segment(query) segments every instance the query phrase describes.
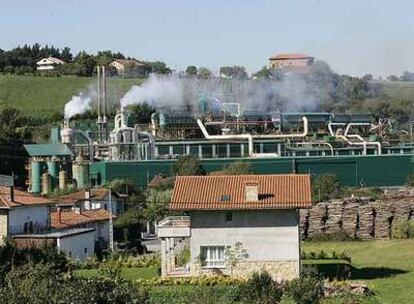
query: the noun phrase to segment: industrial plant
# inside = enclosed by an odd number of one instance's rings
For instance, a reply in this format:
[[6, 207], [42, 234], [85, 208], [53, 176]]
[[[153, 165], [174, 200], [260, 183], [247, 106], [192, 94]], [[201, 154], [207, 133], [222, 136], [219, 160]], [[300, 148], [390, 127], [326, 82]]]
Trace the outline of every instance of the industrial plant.
[[[106, 73], [104, 65], [97, 68], [97, 124], [79, 124], [67, 117], [60, 127], [52, 129], [50, 143], [25, 146], [30, 156], [29, 173], [29, 192], [47, 194], [56, 189], [64, 189], [70, 184], [78, 188], [101, 185], [115, 178], [130, 179], [140, 186], [145, 186], [157, 174], [171, 175], [171, 164], [181, 155], [192, 155], [200, 159], [207, 171], [219, 170], [228, 163], [237, 160], [249, 162], [256, 173], [268, 174], [285, 173], [305, 173], [316, 174], [331, 173], [337, 175], [345, 185], [358, 186], [395, 186], [403, 184], [413, 168], [411, 161], [414, 146], [407, 140], [409, 132], [395, 129], [391, 121], [386, 118], [376, 118], [368, 113], [331, 113], [283, 111], [265, 106], [252, 97], [252, 103], [245, 100], [252, 96], [239, 81], [219, 79], [202, 86], [200, 79], [189, 80], [184, 84], [193, 90], [185, 96], [193, 102], [171, 103], [162, 103], [158, 100], [145, 100], [156, 109], [149, 124], [136, 124], [136, 119], [121, 102], [113, 121], [110, 121], [106, 89]], [[128, 103], [140, 103], [144, 100], [135, 100], [130, 95]], [[255, 80], [245, 80], [248, 85]]]

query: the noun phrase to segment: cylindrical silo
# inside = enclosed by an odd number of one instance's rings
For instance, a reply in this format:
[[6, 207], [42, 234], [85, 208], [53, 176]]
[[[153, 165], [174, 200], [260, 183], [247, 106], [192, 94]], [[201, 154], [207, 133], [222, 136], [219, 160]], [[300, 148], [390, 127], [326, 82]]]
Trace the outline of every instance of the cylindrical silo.
[[86, 188], [89, 184], [88, 164], [86, 163], [74, 163], [72, 169], [73, 176], [73, 180], [76, 182], [77, 188], [81, 189], [82, 188]]
[[42, 195], [46, 195], [50, 194], [52, 190], [51, 183], [51, 175], [48, 173], [43, 173], [42, 176]]
[[31, 163], [31, 192], [36, 193], [40, 193], [41, 191], [41, 173], [42, 163], [38, 161], [34, 161], [34, 159]]
[[66, 171], [65, 170], [61, 170], [59, 173], [59, 190], [64, 191], [67, 187]]
[[55, 160], [49, 160], [47, 163], [48, 171], [51, 176], [51, 184], [52, 190], [55, 189], [58, 184], [59, 173], [58, 166], [58, 162]]

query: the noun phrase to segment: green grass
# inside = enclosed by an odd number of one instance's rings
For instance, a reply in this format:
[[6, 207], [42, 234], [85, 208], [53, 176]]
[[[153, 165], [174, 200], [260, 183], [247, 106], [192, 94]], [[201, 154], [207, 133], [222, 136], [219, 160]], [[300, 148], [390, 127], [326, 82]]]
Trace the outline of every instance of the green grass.
[[[77, 77], [73, 76], [55, 77], [25, 76], [9, 75], [0, 75], [0, 109], [9, 106], [15, 107], [25, 114], [41, 117], [46, 117], [55, 112], [59, 112], [63, 113], [64, 105], [75, 94], [87, 89], [96, 83], [96, 78], [92, 77]], [[107, 77], [107, 83], [108, 101], [113, 105], [119, 104], [119, 100], [129, 89], [132, 85], [142, 83], [142, 79], [131, 79], [115, 78]]]
[[328, 242], [316, 243], [308, 242], [303, 244], [303, 250], [308, 251], [318, 251], [323, 250], [327, 252], [335, 251], [344, 253], [352, 258], [352, 263], [355, 268], [352, 275], [352, 279], [367, 282], [369, 286], [374, 292], [375, 296], [369, 299], [367, 303], [397, 303], [401, 304], [406, 303], [413, 303], [414, 295], [414, 240], [393, 240], [389, 241], [349, 242]]
[[[133, 267], [129, 268], [122, 268], [121, 273], [122, 277], [126, 280], [149, 279], [156, 277], [158, 277], [158, 271], [157, 267], [140, 268], [136, 268]], [[96, 269], [81, 269], [75, 271], [75, 274], [81, 277], [93, 277], [98, 275], [100, 270]]]

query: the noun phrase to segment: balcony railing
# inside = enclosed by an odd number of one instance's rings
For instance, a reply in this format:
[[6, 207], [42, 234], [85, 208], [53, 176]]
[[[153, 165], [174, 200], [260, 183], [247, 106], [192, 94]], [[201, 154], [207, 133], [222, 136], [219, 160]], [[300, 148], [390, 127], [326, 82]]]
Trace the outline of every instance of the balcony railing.
[[160, 221], [158, 225], [158, 230], [157, 234], [159, 238], [170, 237], [190, 237], [191, 232], [190, 229], [190, 217], [186, 216], [170, 216]]

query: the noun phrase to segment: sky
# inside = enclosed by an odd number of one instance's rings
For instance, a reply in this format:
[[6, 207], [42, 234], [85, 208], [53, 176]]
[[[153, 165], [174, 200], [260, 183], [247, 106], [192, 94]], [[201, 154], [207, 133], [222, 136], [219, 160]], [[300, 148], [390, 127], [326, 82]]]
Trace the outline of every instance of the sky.
[[189, 65], [204, 66], [216, 71], [222, 66], [243, 65], [251, 73], [268, 64], [268, 57], [278, 53], [303, 53], [327, 62], [338, 73], [359, 76], [370, 73], [377, 77], [393, 74], [401, 75], [404, 70], [414, 71], [414, 1], [388, 0], [249, 0], [147, 0], [0, 0], [0, 48], [9, 49], [18, 45], [38, 43], [61, 47], [68, 46], [75, 52], [82, 50], [90, 52], [109, 49], [143, 60], [163, 60], [173, 69], [183, 70]]

